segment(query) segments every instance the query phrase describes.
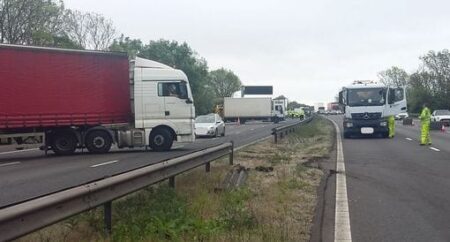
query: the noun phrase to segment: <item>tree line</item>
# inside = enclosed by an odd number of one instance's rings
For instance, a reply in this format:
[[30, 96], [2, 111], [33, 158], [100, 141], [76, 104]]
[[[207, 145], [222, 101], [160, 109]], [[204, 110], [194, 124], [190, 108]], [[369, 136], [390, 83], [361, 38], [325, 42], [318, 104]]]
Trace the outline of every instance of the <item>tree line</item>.
[[398, 67], [394, 66], [379, 73], [379, 78], [381, 82], [388, 85], [405, 86], [407, 90], [408, 111], [412, 113], [419, 113], [423, 104], [427, 104], [432, 110], [441, 109], [450, 109], [450, 54], [449, 50], [445, 49], [441, 51], [431, 51], [420, 57], [420, 67], [416, 71], [409, 73]]
[[137, 56], [160, 62], [175, 68], [183, 70], [189, 78], [194, 98], [197, 114], [204, 114], [212, 112], [215, 105], [223, 103], [223, 97], [230, 97], [235, 92], [239, 90], [242, 84], [238, 76], [230, 70], [223, 68], [210, 71], [206, 60], [198, 55], [187, 43], [180, 43], [176, 41], [162, 40], [152, 40], [146, 43], [139, 39], [132, 39], [123, 35], [119, 36], [113, 22], [100, 14], [92, 12], [85, 12], [67, 9], [62, 0], [0, 0], [0, 43], [79, 49], [85, 49], [127, 52], [132, 59]]

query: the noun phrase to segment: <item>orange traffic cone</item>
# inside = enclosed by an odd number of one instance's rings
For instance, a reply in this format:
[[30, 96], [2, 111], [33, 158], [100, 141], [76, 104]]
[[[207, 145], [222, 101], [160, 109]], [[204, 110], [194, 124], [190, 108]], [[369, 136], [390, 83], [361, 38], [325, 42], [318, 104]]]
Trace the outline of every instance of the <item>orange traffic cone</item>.
[[444, 123], [443, 125], [442, 123], [441, 132], [446, 132], [445, 127]]

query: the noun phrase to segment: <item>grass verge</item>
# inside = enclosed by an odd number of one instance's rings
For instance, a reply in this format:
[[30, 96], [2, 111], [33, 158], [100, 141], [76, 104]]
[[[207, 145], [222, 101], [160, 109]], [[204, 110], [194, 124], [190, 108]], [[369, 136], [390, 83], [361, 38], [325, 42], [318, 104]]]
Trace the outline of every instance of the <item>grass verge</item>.
[[[237, 189], [222, 191], [217, 190], [229, 169], [226, 159], [212, 163], [211, 173], [205, 173], [203, 167], [178, 176], [175, 190], [170, 188], [164, 183], [148, 188], [116, 201], [113, 204], [113, 237], [104, 237], [103, 228], [102, 209], [95, 209], [76, 216], [22, 238], [19, 241], [305, 241], [309, 239], [317, 196], [317, 189], [323, 174], [318, 164], [323, 159], [327, 159], [332, 147], [333, 128], [329, 122], [321, 118], [317, 118], [310, 123], [301, 127], [277, 144], [269, 140], [248, 147], [236, 153], [235, 162], [250, 169], [246, 185]], [[256, 167], [272, 167], [274, 171], [262, 172], [255, 170]]]

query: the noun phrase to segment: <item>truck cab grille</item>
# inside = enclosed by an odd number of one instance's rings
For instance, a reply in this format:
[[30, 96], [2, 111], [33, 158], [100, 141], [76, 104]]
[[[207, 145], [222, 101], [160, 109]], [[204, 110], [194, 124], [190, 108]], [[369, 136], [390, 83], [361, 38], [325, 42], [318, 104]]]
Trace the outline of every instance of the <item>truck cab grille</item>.
[[352, 119], [359, 120], [369, 120], [380, 119], [382, 115], [383, 114], [379, 112], [371, 113], [365, 112], [367, 113], [353, 113], [352, 115]]

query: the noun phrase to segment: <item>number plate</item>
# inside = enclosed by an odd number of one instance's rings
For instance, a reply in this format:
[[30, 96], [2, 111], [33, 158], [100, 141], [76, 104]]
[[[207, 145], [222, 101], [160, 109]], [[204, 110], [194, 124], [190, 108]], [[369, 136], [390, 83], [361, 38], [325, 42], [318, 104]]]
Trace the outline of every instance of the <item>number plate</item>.
[[372, 134], [374, 133], [374, 129], [370, 127], [364, 127], [362, 128], [361, 129], [361, 134]]

